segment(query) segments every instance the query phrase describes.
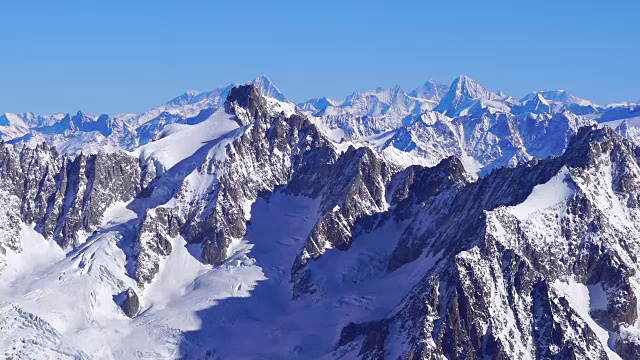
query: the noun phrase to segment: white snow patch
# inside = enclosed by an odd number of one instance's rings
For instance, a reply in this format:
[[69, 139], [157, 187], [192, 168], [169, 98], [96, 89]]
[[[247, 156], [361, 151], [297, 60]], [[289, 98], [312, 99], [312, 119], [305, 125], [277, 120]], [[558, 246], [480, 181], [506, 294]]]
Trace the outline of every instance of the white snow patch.
[[0, 287], [5, 286], [11, 281], [19, 277], [32, 273], [41, 268], [59, 261], [65, 257], [64, 251], [53, 241], [47, 240], [40, 234], [34, 230], [33, 225], [29, 226], [22, 224], [20, 234], [22, 242], [22, 252], [18, 253], [8, 250], [6, 256], [7, 266], [0, 275]]
[[167, 169], [171, 168], [180, 161], [192, 155], [199, 149], [204, 146], [209, 142], [217, 139], [240, 127], [238, 123], [232, 120], [230, 115], [226, 114], [223, 109], [219, 109], [206, 120], [194, 125], [174, 124], [167, 126], [163, 132], [164, 137], [160, 139], [141, 146], [134, 151], [133, 155], [141, 158], [146, 161], [150, 159], [156, 160]]
[[137, 216], [135, 212], [127, 208], [128, 202], [117, 201], [106, 209], [102, 217], [102, 227], [108, 226], [112, 224], [123, 223], [136, 218]]
[[569, 174], [567, 168], [563, 167], [557, 174], [546, 183], [535, 186], [530, 194], [525, 201], [515, 206], [509, 207], [506, 210], [521, 220], [527, 220], [532, 214], [543, 210], [549, 208], [562, 202], [569, 198], [574, 192], [568, 185], [565, 180]]
[[461, 161], [466, 172], [470, 174], [472, 177], [477, 178], [478, 174], [483, 167], [483, 165], [477, 160], [471, 156], [465, 153], [463, 153], [460, 157], [460, 161]]
[[[613, 351], [608, 345], [610, 336], [609, 332], [596, 323], [590, 315], [591, 301], [589, 288], [583, 284], [577, 282], [571, 277], [568, 282], [562, 282], [557, 280], [552, 284], [556, 290], [568, 300], [570, 306], [587, 324], [596, 335], [600, 341], [609, 359], [621, 360], [620, 356]], [[600, 301], [599, 298], [596, 303]]]
[[267, 106], [272, 112], [280, 113], [281, 111], [287, 117], [293, 116], [296, 112], [296, 108], [295, 104], [287, 102], [283, 102], [270, 97], [265, 96], [264, 99], [266, 100]]
[[185, 294], [188, 286], [198, 277], [213, 268], [209, 265], [204, 265], [193, 256], [189, 251], [189, 246], [193, 246], [197, 247], [199, 245], [188, 245], [182, 236], [176, 236], [170, 240], [172, 248], [170, 255], [166, 258], [161, 260], [160, 265], [160, 269], [154, 280], [145, 290], [142, 297], [142, 308], [152, 307], [153, 312], [166, 308], [167, 304], [179, 298]]

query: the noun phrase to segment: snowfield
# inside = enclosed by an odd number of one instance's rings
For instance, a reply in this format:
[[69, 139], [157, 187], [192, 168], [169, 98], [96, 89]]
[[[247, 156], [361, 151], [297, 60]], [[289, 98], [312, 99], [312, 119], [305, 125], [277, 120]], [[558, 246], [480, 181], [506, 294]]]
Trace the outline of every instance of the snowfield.
[[515, 206], [508, 208], [508, 211], [521, 220], [527, 220], [531, 214], [539, 211], [548, 209], [556, 205], [564, 203], [572, 194], [573, 192], [565, 180], [568, 174], [568, 170], [564, 168], [547, 183], [535, 186], [530, 194], [525, 201]]
[[228, 134], [239, 127], [237, 123], [229, 118], [229, 115], [225, 113], [223, 109], [219, 109], [209, 118], [198, 124], [192, 125], [174, 124], [170, 125], [163, 131], [160, 139], [147, 144], [140, 147], [133, 152], [133, 155], [146, 161], [151, 159], [158, 163], [165, 169], [170, 169], [177, 163], [182, 160], [188, 158], [208, 142], [219, 138], [224, 135]]

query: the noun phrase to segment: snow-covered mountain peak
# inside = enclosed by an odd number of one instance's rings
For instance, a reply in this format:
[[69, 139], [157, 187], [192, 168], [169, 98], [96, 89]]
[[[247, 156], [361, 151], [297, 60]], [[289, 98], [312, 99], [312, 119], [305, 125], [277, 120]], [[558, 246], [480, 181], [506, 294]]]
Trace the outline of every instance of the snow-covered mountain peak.
[[594, 113], [602, 109], [602, 107], [590, 101], [571, 95], [567, 90], [550, 90], [546, 91], [536, 91], [528, 94], [520, 100], [520, 109], [515, 111], [536, 113], [549, 112], [561, 112], [565, 110], [571, 111], [578, 115], [586, 115]]
[[309, 112], [313, 114], [319, 112], [323, 110], [329, 106], [339, 106], [341, 101], [336, 100], [326, 97], [322, 97], [320, 98], [314, 98], [302, 103], [299, 103], [297, 106], [304, 111]]
[[422, 85], [418, 87], [409, 93], [412, 96], [418, 98], [436, 102], [439, 102], [449, 89], [447, 85], [442, 84], [433, 79], [430, 79]]
[[490, 100], [497, 97], [498, 94], [489, 91], [483, 86], [479, 83], [473, 79], [466, 75], [461, 75], [452, 82], [450, 87], [458, 96], [462, 96], [471, 98], [476, 99], [488, 99]]
[[84, 111], [78, 110], [74, 113], [76, 114], [68, 113], [67, 112], [66, 117], [68, 117], [80, 119], [90, 119], [96, 117], [92, 114], [83, 112]]
[[414, 119], [413, 122], [420, 121], [424, 123], [429, 125], [433, 125], [438, 122], [441, 121], [451, 122], [453, 120], [452, 119], [441, 113], [434, 111], [429, 111], [422, 114]]
[[402, 86], [395, 84], [397, 85], [394, 85], [389, 89], [392, 94], [406, 93], [405, 92], [401, 87]]
[[189, 97], [193, 97], [199, 94], [199, 92], [195, 90], [191, 89], [188, 90], [187, 89], [183, 95]]
[[455, 86], [456, 90], [460, 92], [465, 96], [468, 96], [474, 98], [484, 99], [491, 100], [499, 98], [505, 95], [501, 95], [495, 92], [489, 90], [485, 87], [473, 79], [466, 75], [462, 75], [455, 80], [452, 86], [453, 87]]
[[9, 126], [13, 124], [18, 124], [22, 126], [26, 126], [25, 122], [22, 119], [19, 115], [12, 113], [7, 113], [9, 112], [0, 114], [0, 126]]
[[165, 104], [175, 106], [180, 106], [192, 103], [193, 102], [195, 97], [199, 94], [199, 92], [194, 90], [187, 90], [182, 94], [170, 100]]
[[436, 104], [433, 98], [438, 96], [438, 87], [434, 88], [428, 87], [423, 93], [417, 93], [420, 97], [412, 96], [397, 85], [390, 88], [378, 88], [374, 90], [362, 91], [355, 91], [340, 102], [327, 99], [322, 101], [312, 100], [298, 105], [306, 111], [310, 111], [323, 122], [323, 127], [328, 129], [334, 133], [338, 131], [343, 133], [344, 137], [353, 139], [375, 135], [394, 129], [410, 122], [413, 116], [418, 116], [423, 112], [431, 110]]
[[280, 101], [287, 101], [286, 97], [282, 93], [273, 83], [266, 75], [261, 75], [252, 80], [250, 83], [256, 86], [262, 95], [273, 98]]
[[434, 110], [453, 116], [458, 114], [466, 108], [473, 106], [473, 103], [479, 101], [491, 101], [503, 99], [504, 97], [486, 89], [486, 88], [466, 75], [461, 75], [453, 81], [447, 92]]
[[571, 94], [567, 91], [563, 89], [557, 90], [536, 91], [529, 94], [524, 97], [520, 102], [526, 102], [530, 100], [535, 97], [540, 97], [548, 101], [555, 102], [570, 104], [574, 104], [584, 106], [590, 106], [599, 107], [595, 103], [575, 96]]

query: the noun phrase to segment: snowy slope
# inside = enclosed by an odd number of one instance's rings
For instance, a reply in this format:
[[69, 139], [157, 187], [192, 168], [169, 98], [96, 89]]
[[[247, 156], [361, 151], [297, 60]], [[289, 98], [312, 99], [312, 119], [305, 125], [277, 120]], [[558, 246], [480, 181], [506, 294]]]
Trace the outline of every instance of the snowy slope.
[[204, 121], [194, 125], [172, 124], [164, 128], [159, 139], [139, 147], [133, 152], [134, 156], [138, 157], [145, 161], [152, 160], [160, 164], [164, 169], [168, 169], [172, 167], [180, 161], [187, 158], [192, 155], [209, 141], [216, 139], [226, 134], [239, 127], [235, 121], [231, 120], [229, 115], [225, 113], [223, 109], [219, 109]]

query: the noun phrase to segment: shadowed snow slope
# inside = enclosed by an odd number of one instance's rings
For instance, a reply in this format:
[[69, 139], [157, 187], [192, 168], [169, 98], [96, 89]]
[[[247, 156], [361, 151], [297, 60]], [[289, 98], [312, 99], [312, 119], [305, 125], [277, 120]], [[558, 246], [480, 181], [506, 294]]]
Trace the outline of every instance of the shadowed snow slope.
[[[243, 267], [256, 268], [256, 273], [263, 275], [254, 287], [248, 289], [250, 297], [224, 300], [217, 305], [199, 312], [203, 328], [186, 334], [183, 346], [188, 358], [204, 358], [208, 352], [226, 358], [249, 359], [260, 357], [273, 358], [313, 358], [334, 356], [333, 349], [343, 327], [349, 323], [366, 321], [387, 315], [408, 290], [434, 262], [430, 259], [418, 262], [396, 273], [386, 274], [385, 263], [403, 226], [391, 221], [374, 235], [364, 235], [356, 239], [352, 248], [347, 252], [333, 252], [311, 264], [313, 276], [322, 277], [322, 288], [312, 296], [294, 301], [291, 296], [293, 287], [289, 280], [290, 261], [296, 254], [318, 218], [318, 201], [276, 193], [265, 199], [259, 199], [252, 208], [252, 218], [245, 241], [252, 246], [249, 251], [237, 254], [231, 263]], [[233, 270], [225, 269], [228, 273], [233, 274]]]

